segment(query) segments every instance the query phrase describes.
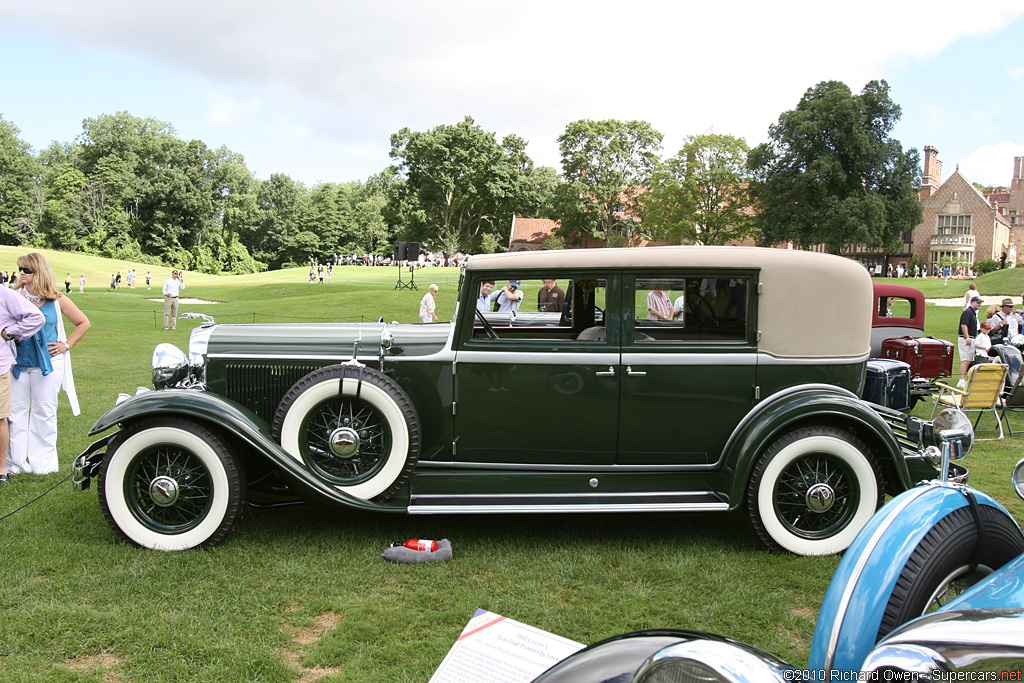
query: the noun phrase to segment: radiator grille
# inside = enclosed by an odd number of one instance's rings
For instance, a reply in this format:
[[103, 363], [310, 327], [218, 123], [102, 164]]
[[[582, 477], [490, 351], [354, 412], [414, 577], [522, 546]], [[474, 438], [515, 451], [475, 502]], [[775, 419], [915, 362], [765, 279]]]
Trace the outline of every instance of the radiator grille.
[[323, 366], [310, 364], [294, 365], [284, 365], [277, 363], [238, 362], [226, 364], [227, 398], [237, 402], [251, 410], [268, 422], [272, 422], [277, 407], [284, 395], [299, 379]]

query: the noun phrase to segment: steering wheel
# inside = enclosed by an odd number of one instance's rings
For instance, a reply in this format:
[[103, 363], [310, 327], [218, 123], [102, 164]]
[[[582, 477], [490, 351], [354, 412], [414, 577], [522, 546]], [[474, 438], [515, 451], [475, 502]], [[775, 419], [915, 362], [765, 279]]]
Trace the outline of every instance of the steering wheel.
[[479, 309], [475, 309], [475, 315], [480, 321], [488, 337], [492, 339], [497, 339], [499, 338], [492, 326], [483, 315], [483, 312]]

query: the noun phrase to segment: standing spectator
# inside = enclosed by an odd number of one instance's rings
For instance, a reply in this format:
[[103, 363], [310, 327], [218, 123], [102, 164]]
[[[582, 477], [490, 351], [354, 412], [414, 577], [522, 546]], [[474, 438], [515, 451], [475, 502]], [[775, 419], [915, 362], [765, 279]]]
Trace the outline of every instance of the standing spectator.
[[657, 282], [655, 288], [647, 295], [648, 320], [670, 320], [673, 318], [672, 305], [667, 295], [663, 290], [665, 283]]
[[[0, 286], [0, 337], [4, 342], [19, 341], [30, 337], [39, 331], [45, 323], [45, 316], [24, 298], [5, 286]], [[8, 421], [11, 411], [11, 369], [15, 360], [9, 343], [1, 343], [0, 348], [0, 486], [8, 484], [7, 462], [10, 438]]]
[[71, 288], [71, 277], [69, 272], [67, 272], [65, 280], [65, 293], [69, 295]]
[[152, 275], [150, 271], [147, 271], [146, 276], [147, 291], [151, 289], [152, 278]]
[[163, 285], [162, 292], [165, 298], [164, 313], [164, 330], [175, 330], [180, 293], [185, 287], [181, 273], [177, 270], [173, 270], [171, 278], [166, 279]]
[[993, 344], [1005, 344], [1019, 333], [1019, 316], [1015, 313], [1012, 299], [1008, 297], [1002, 300], [999, 311], [990, 317], [991, 323], [991, 335]]
[[310, 267], [308, 284], [309, 283], [314, 283], [316, 275], [315, 271], [315, 267], [311, 265]]
[[439, 321], [436, 314], [436, 304], [433, 296], [438, 290], [437, 284], [430, 284], [428, 288], [428, 292], [422, 297], [419, 310], [419, 314], [422, 322], [426, 323]]
[[331, 280], [331, 277], [334, 264], [328, 264], [326, 272], [326, 277], [328, 284]]
[[318, 266], [318, 270], [319, 284], [323, 284], [324, 282], [324, 267], [322, 264]]
[[495, 282], [492, 280], [486, 280], [480, 283], [476, 305], [476, 309], [487, 313], [490, 309], [490, 304], [492, 300], [492, 292]]
[[967, 292], [965, 293], [964, 300], [963, 309], [967, 308], [970, 304], [971, 299], [976, 296], [981, 297], [980, 293], [977, 289], [977, 285], [973, 282], [969, 284]]
[[992, 325], [987, 321], [983, 321], [979, 323], [979, 331], [975, 339], [974, 345], [976, 356], [983, 352], [987, 354], [993, 346], [993, 343], [989, 333]]
[[523, 294], [520, 280], [510, 280], [508, 284], [496, 293], [491, 295], [491, 299], [497, 302], [497, 312], [503, 312], [517, 313], [522, 302]]
[[79, 291], [80, 293], [84, 293], [85, 289], [85, 284], [86, 282], [84, 274], [81, 274], [79, 280]]
[[[90, 322], [69, 297], [62, 295], [47, 259], [39, 253], [30, 253], [18, 258], [20, 276], [16, 291], [43, 314], [45, 321], [42, 329], [23, 341], [17, 352], [16, 362], [12, 369], [11, 399], [10, 450], [8, 457], [12, 471], [46, 474], [58, 471], [57, 438], [57, 409], [59, 390], [63, 388], [68, 398], [73, 415], [80, 415], [80, 410], [73, 378], [70, 351], [90, 328]], [[70, 337], [65, 333], [64, 318], [74, 326]]]
[[561, 312], [564, 306], [565, 294], [564, 290], [557, 285], [555, 279], [542, 279], [543, 286], [538, 292], [538, 311], [543, 312]]
[[113, 272], [111, 275], [111, 279], [110, 286], [108, 291], [112, 291], [115, 289], [116, 283], [116, 276]]
[[983, 301], [980, 297], [973, 297], [968, 308], [964, 309], [960, 317], [958, 329], [958, 348], [961, 360], [960, 369], [960, 377], [956, 387], [965, 388], [965, 376], [975, 356], [974, 340], [978, 332], [978, 322], [977, 313]]
[[122, 281], [122, 276], [120, 272], [121, 271], [117, 271], [115, 279], [115, 289], [119, 291]]

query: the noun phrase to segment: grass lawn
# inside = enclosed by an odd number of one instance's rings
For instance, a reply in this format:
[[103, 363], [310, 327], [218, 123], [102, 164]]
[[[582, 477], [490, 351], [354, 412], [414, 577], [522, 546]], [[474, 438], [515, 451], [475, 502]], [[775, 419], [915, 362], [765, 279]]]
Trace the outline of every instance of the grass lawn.
[[[68, 483], [0, 523], [0, 682], [18, 682], [341, 681], [350, 682], [427, 681], [476, 608], [485, 608], [586, 644], [619, 632], [650, 627], [682, 627], [714, 631], [759, 646], [799, 666], [806, 662], [817, 612], [838, 559], [772, 555], [762, 548], [741, 514], [579, 515], [407, 517], [304, 506], [273, 510], [247, 509], [238, 527], [221, 546], [209, 551], [162, 553], [134, 549], [117, 540], [101, 514], [94, 489], [76, 494]], [[159, 288], [170, 269], [154, 269], [154, 289], [107, 291], [111, 269], [132, 267], [82, 255], [50, 253], [59, 280], [72, 272], [72, 297], [94, 324], [73, 355], [83, 414], [73, 418], [62, 396], [59, 418], [61, 464], [65, 468], [92, 440], [85, 432], [122, 391], [150, 385], [149, 360], [155, 343], [169, 340], [184, 348], [193, 321], [183, 321], [175, 332], [163, 331]], [[394, 291], [396, 268], [336, 267], [331, 284], [306, 285], [307, 269], [222, 278], [186, 273], [186, 296], [222, 303], [181, 306], [181, 311], [213, 313], [219, 322], [350, 320], [417, 320], [419, 299], [432, 281], [439, 285], [438, 312], [442, 320], [452, 313], [458, 277], [457, 269], [428, 269], [415, 274], [420, 291]], [[1008, 476], [1021, 451], [1019, 440], [980, 444], [965, 464], [972, 469], [972, 482], [1006, 504], [1019, 521], [1024, 520], [1024, 504], [1010, 491]], [[415, 537], [451, 539], [455, 551], [452, 562], [421, 565], [388, 565], [378, 556], [391, 541]], [[59, 483], [63, 475], [18, 478], [0, 493], [0, 517]], [[927, 334], [950, 338], [959, 311], [929, 305]], [[12, 263], [25, 249], [0, 247], [0, 262]], [[76, 292], [80, 271], [90, 283], [84, 295]], [[982, 277], [978, 288], [987, 295], [997, 293]], [[958, 284], [948, 296], [962, 296], [965, 285]]]

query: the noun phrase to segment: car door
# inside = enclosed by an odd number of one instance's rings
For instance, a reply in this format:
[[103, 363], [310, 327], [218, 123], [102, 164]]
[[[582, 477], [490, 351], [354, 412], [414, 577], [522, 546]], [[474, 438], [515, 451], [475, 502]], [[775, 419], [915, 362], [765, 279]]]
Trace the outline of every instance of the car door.
[[623, 340], [621, 368], [620, 423], [616, 464], [625, 465], [677, 465], [690, 468], [713, 467], [732, 432], [754, 405], [757, 364], [755, 315], [757, 272], [688, 271], [668, 271], [626, 273], [623, 277]]
[[[527, 467], [609, 465], [614, 463], [618, 423], [620, 366], [618, 319], [603, 314], [606, 309], [618, 310], [616, 273], [538, 273], [505, 275], [480, 300], [480, 310], [459, 310], [460, 335], [456, 342], [454, 427], [454, 461], [464, 463], [523, 465]], [[538, 310], [538, 294], [549, 278], [567, 294], [564, 308], [552, 304], [548, 295]], [[515, 310], [494, 311], [494, 303], [508, 308], [509, 281], [515, 281], [521, 300]], [[469, 290], [478, 293], [492, 277], [475, 274]]]

